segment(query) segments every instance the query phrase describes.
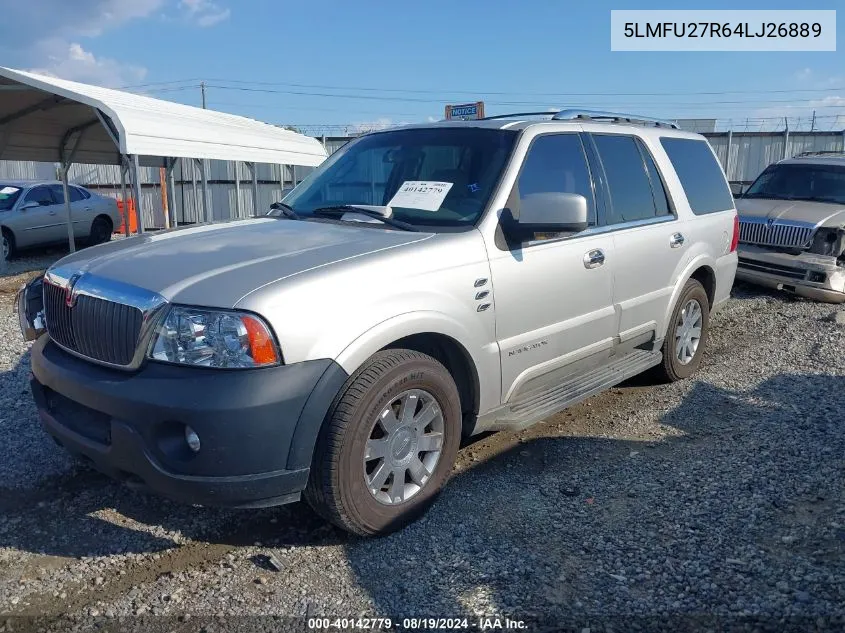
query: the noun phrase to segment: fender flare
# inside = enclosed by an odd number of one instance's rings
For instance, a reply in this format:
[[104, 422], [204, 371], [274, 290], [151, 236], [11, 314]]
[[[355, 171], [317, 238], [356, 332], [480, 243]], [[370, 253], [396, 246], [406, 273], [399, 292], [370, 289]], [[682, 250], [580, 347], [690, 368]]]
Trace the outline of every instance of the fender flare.
[[461, 345], [478, 372], [482, 359], [473, 351], [474, 345], [465, 344], [474, 338], [472, 333], [460, 322], [446, 314], [438, 311], [413, 311], [391, 317], [371, 327], [359, 335], [338, 354], [335, 360], [351, 376], [370, 356], [395, 341], [413, 335], [428, 333], [438, 334], [451, 338]]
[[702, 253], [693, 258], [684, 268], [678, 277], [678, 281], [671, 295], [663, 321], [662, 333], [662, 337], [665, 338], [670, 322], [671, 316], [679, 296], [683, 288], [694, 272], [700, 268], [705, 267], [710, 269], [711, 272], [715, 277], [716, 269], [715, 261], [712, 256]]

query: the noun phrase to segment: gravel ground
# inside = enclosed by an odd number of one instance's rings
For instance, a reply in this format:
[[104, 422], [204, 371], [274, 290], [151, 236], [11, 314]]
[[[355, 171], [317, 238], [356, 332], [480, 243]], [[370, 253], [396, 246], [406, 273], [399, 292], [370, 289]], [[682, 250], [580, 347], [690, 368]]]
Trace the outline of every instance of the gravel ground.
[[[493, 615], [569, 623], [576, 631], [588, 630], [845, 630], [845, 336], [845, 327], [829, 318], [836, 308], [740, 286], [728, 306], [712, 320], [712, 335], [702, 369], [691, 381], [658, 387], [638, 378], [522, 432], [493, 434], [462, 449], [456, 471], [440, 500], [426, 517], [401, 533], [377, 540], [357, 540], [321, 522], [302, 504], [258, 511], [229, 511], [186, 507], [133, 492], [71, 461], [41, 433], [27, 388], [28, 354], [9, 311], [11, 297], [0, 294], [0, 615], [70, 614], [80, 627], [93, 617], [152, 630], [196, 630], [203, 618], [223, 614], [297, 616], [468, 616]], [[223, 628], [266, 626], [266, 619], [220, 621]], [[282, 570], [267, 563], [272, 554]]]

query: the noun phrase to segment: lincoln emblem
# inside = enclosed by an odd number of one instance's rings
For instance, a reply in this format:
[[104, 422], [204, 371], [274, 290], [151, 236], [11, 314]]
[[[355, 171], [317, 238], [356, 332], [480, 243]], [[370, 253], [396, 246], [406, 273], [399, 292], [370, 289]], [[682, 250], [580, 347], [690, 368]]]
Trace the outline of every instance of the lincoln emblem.
[[74, 292], [75, 286], [82, 275], [78, 273], [74, 273], [70, 278], [65, 289], [65, 303], [68, 308], [72, 308], [76, 301], [76, 295]]

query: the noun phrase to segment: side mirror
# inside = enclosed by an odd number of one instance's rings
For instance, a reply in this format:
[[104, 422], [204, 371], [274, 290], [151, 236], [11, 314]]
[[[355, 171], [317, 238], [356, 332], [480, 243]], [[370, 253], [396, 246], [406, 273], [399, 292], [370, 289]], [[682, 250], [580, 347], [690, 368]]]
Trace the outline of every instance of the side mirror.
[[534, 231], [561, 232], [577, 233], [588, 228], [587, 199], [579, 194], [556, 192], [545, 192], [526, 195], [520, 202], [518, 223], [520, 228]]

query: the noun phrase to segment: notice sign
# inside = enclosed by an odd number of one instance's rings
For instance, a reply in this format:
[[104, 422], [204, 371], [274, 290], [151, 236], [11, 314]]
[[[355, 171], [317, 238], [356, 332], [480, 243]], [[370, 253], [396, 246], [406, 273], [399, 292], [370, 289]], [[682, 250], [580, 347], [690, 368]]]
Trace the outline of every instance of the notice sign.
[[417, 209], [428, 211], [437, 211], [454, 183], [429, 181], [405, 181], [387, 205], [391, 207], [401, 207]]
[[480, 101], [474, 103], [455, 105], [447, 105], [445, 108], [445, 120], [476, 120], [484, 117], [484, 102]]

